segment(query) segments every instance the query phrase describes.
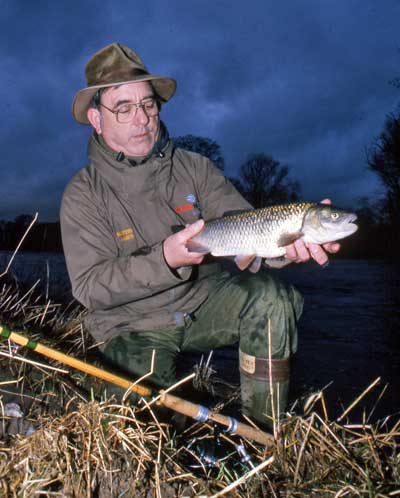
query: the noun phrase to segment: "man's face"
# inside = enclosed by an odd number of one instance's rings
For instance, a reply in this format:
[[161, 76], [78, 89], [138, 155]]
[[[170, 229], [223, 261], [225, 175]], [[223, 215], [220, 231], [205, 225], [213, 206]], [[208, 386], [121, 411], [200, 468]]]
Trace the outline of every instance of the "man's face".
[[[99, 134], [101, 133], [108, 146], [117, 152], [122, 152], [127, 156], [144, 156], [150, 153], [157, 138], [159, 126], [159, 114], [149, 117], [142, 107], [138, 108], [134, 117], [127, 123], [118, 123], [117, 116], [101, 106], [97, 109], [90, 109], [88, 112], [89, 121]], [[101, 104], [113, 110], [120, 108], [123, 104], [138, 103], [145, 99], [155, 95], [151, 86], [148, 82], [136, 82], [125, 84], [107, 89], [101, 94]]]

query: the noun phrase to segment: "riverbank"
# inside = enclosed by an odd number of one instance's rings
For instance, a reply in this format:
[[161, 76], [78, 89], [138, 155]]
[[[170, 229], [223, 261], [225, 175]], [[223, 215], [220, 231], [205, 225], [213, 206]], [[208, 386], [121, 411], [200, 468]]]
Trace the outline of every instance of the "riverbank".
[[[156, 405], [142, 402], [136, 405], [103, 397], [101, 385], [75, 371], [67, 372], [65, 365], [50, 361], [26, 348], [15, 348], [12, 342], [3, 339], [0, 344], [0, 370], [2, 374], [0, 424], [0, 496], [49, 496], [104, 498], [119, 498], [123, 496], [154, 497], [230, 496], [247, 498], [274, 496], [295, 496], [299, 498], [359, 496], [385, 498], [399, 495], [400, 465], [398, 440], [400, 435], [400, 420], [377, 424], [357, 423], [351, 415], [333, 421], [323, 392], [316, 393], [284, 416], [280, 424], [275, 424], [271, 445], [256, 444], [250, 439], [231, 435], [208, 423], [189, 421], [179, 430], [172, 422], [171, 414], [161, 413]], [[80, 311], [50, 302], [39, 302], [34, 292], [22, 294], [17, 290], [4, 286], [0, 289], [1, 321], [22, 328], [29, 337], [83, 359], [91, 355], [91, 343], [80, 327], [82, 316]], [[208, 406], [216, 412], [225, 412], [227, 403], [217, 403], [211, 395]], [[20, 394], [13, 400], [21, 405], [9, 405], [11, 388]]]

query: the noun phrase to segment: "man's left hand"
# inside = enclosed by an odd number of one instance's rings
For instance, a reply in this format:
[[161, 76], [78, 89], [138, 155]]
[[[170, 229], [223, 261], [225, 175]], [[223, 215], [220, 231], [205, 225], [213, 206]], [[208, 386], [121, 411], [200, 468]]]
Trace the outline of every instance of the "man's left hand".
[[[327, 252], [333, 254], [340, 250], [340, 244], [336, 242], [332, 242], [321, 245], [310, 243], [307, 245], [300, 239], [286, 247], [286, 256], [290, 261], [298, 263], [309, 261], [312, 257], [319, 265], [323, 266], [327, 264], [329, 260]], [[331, 199], [325, 199], [320, 203], [327, 204], [331, 204]]]

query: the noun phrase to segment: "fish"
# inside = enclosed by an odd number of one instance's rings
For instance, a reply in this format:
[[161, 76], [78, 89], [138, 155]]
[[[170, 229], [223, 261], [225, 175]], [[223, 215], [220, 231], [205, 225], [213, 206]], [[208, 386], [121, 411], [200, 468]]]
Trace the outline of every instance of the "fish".
[[236, 264], [242, 269], [249, 267], [250, 271], [257, 272], [263, 259], [268, 266], [280, 268], [291, 261], [284, 259], [286, 251], [285, 247], [297, 240], [302, 238], [306, 245], [310, 243], [322, 244], [339, 240], [352, 235], [359, 227], [354, 223], [357, 218], [356, 214], [327, 204], [308, 202], [296, 202], [239, 212], [208, 221], [200, 232], [186, 242], [186, 246], [189, 251], [220, 257], [235, 257]]

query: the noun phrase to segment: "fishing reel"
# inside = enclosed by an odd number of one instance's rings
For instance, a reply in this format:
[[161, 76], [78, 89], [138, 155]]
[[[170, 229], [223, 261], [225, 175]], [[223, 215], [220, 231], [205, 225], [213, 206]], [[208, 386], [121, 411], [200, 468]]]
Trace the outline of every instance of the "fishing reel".
[[184, 447], [187, 453], [189, 463], [185, 463], [191, 470], [199, 469], [208, 470], [219, 470], [223, 467], [230, 470], [251, 470], [254, 466], [250, 456], [246, 450], [242, 441], [238, 444], [224, 438], [223, 433], [218, 425], [213, 424], [213, 429], [211, 434], [207, 434], [199, 437], [194, 437]]

